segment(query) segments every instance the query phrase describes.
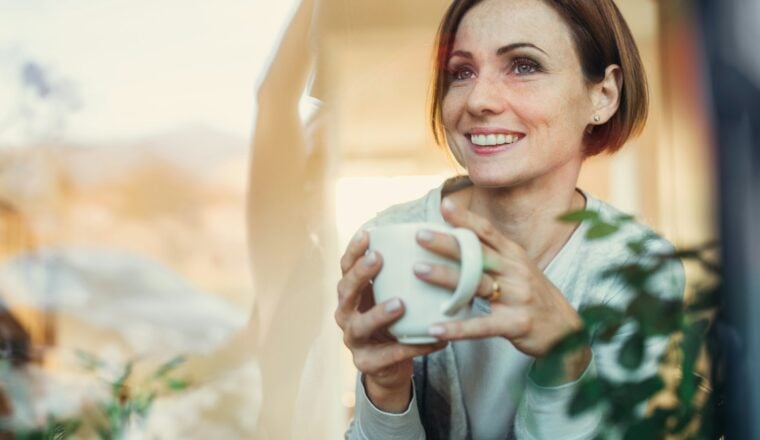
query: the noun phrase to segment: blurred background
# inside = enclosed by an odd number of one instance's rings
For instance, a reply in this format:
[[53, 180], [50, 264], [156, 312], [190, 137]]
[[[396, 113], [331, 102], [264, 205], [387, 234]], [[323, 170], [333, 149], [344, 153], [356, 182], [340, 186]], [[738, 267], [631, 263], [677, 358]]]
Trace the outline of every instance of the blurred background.
[[[355, 371], [332, 318], [341, 251], [360, 225], [386, 206], [415, 198], [460, 171], [433, 142], [427, 125], [426, 101], [434, 34], [448, 0], [353, 2], [343, 0], [229, 1], [223, 5], [197, 1], [0, 0], [0, 332], [10, 364], [2, 370], [0, 414], [11, 415], [13, 426], [36, 430], [53, 420], [78, 420], [138, 438], [340, 438], [352, 413]], [[646, 131], [617, 154], [587, 160], [580, 187], [641, 219], [680, 247], [698, 245], [717, 238], [717, 181], [701, 39], [695, 6], [689, 2], [617, 0], [638, 42], [649, 80], [652, 102]], [[115, 418], [98, 416], [104, 402], [136, 402]], [[689, 282], [700, 282], [700, 267], [687, 267]], [[144, 406], [143, 423], [133, 423]]]

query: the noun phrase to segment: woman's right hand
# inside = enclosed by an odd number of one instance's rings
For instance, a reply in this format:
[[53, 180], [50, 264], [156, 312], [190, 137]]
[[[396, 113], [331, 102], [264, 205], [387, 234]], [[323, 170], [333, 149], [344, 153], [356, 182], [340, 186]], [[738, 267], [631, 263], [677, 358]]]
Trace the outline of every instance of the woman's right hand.
[[343, 275], [337, 286], [338, 298], [338, 306], [335, 313], [336, 322], [343, 331], [344, 343], [352, 353], [354, 364], [363, 375], [365, 389], [369, 398], [376, 407], [387, 412], [404, 412], [408, 406], [411, 398], [411, 378], [413, 370], [412, 358], [436, 351], [446, 346], [445, 342], [426, 345], [401, 345], [388, 331], [389, 326], [403, 315], [403, 303], [397, 298], [381, 304], [375, 304], [370, 281], [382, 268], [382, 257], [376, 252], [366, 253], [369, 243], [368, 233], [360, 231], [349, 244], [340, 262]]

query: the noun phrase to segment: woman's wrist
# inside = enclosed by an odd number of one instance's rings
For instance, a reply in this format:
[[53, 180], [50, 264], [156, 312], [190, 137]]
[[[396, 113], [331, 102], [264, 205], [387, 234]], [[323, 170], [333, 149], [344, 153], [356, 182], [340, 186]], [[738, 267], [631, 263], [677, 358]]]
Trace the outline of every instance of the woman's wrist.
[[378, 384], [369, 376], [364, 375], [364, 385], [367, 396], [374, 406], [382, 411], [390, 413], [402, 413], [406, 411], [412, 399], [412, 385], [410, 379], [398, 386], [389, 387]]

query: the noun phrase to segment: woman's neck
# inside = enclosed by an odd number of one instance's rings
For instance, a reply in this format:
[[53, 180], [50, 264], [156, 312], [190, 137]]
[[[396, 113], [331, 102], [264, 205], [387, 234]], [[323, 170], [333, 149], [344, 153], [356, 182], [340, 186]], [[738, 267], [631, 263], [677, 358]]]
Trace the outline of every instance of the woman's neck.
[[545, 269], [572, 234], [577, 224], [559, 222], [556, 218], [567, 212], [582, 209], [585, 205], [585, 198], [573, 185], [564, 184], [549, 187], [523, 186], [516, 188], [481, 188], [473, 185], [451, 195], [461, 205], [468, 206], [471, 211], [487, 219], [506, 237], [522, 246], [539, 268]]

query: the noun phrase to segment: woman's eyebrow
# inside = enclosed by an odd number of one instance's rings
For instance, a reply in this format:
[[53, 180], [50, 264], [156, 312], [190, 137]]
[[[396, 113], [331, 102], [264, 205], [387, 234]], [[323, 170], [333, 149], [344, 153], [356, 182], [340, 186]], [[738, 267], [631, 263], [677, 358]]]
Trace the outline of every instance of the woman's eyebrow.
[[518, 42], [501, 47], [496, 51], [497, 55], [502, 55], [514, 50], [522, 48], [532, 48], [537, 50], [547, 55], [549, 55], [546, 52], [537, 46], [531, 43], [523, 42]]
[[457, 50], [450, 53], [448, 59], [452, 58], [456, 56], [463, 57], [463, 58], [472, 59], [473, 57], [471, 53], [467, 51], [461, 50]]
[[[539, 51], [547, 55], [549, 55], [546, 52], [537, 46], [531, 43], [523, 42], [519, 42], [503, 46], [496, 50], [496, 54], [500, 56], [510, 52], [517, 49], [524, 48], [531, 48]], [[472, 53], [464, 50], [455, 50], [449, 54], [449, 59], [457, 56], [469, 59], [472, 59], [473, 57]]]

